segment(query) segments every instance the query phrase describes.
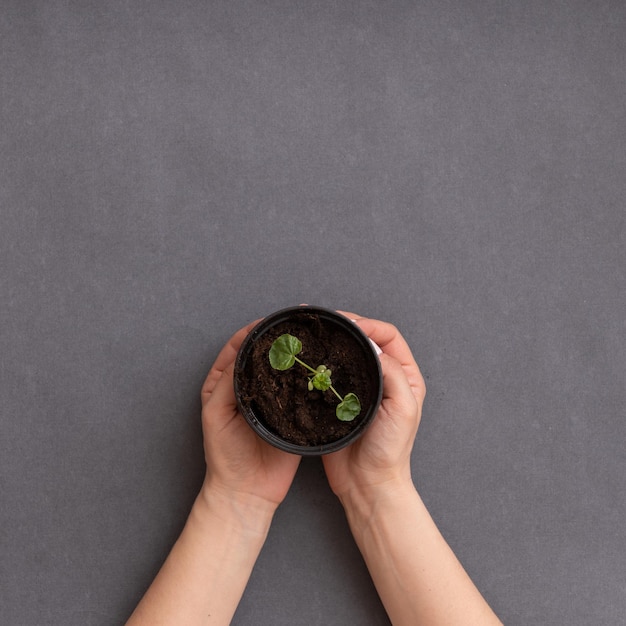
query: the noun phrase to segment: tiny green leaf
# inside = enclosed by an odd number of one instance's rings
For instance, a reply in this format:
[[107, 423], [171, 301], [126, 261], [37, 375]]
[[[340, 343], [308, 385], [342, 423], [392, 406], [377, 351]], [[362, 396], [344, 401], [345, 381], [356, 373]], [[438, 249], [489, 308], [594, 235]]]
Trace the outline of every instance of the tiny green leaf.
[[332, 383], [330, 375], [330, 371], [325, 368], [320, 372], [318, 367], [318, 372], [310, 380], [312, 386], [316, 389], [323, 391], [327, 390], [331, 385]]
[[344, 421], [351, 421], [361, 412], [361, 406], [358, 397], [353, 393], [348, 393], [336, 408], [336, 415], [339, 420]]
[[293, 366], [295, 362], [295, 356], [301, 352], [302, 346], [300, 340], [293, 336], [288, 334], [283, 334], [273, 342], [269, 352], [269, 358], [272, 368], [280, 370], [286, 370]]

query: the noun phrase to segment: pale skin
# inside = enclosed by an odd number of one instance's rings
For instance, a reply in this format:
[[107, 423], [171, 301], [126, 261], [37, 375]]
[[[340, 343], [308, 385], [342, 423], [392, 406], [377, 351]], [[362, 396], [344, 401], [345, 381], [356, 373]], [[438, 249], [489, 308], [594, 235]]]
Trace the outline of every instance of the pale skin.
[[[383, 403], [373, 423], [361, 439], [350, 446], [322, 458], [329, 485], [344, 507], [348, 523], [393, 626], [489, 625], [501, 623], [472, 582], [435, 525], [412, 482], [410, 464], [411, 451], [420, 420], [425, 391], [423, 378], [406, 342], [394, 325], [346, 313], [384, 351], [380, 356], [384, 380]], [[221, 350], [202, 387], [202, 420], [207, 470], [205, 480], [181, 534], [157, 576], [126, 625], [229, 625], [266, 537], [274, 513], [286, 495], [298, 468], [300, 457], [277, 450], [257, 437], [237, 410], [233, 388], [233, 364], [238, 348], [254, 323], [238, 331]]]

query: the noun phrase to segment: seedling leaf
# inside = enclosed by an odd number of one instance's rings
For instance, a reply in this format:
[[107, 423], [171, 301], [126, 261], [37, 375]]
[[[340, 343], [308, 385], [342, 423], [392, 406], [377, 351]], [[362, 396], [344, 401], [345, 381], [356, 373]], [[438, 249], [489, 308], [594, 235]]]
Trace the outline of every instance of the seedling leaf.
[[279, 370], [286, 370], [293, 366], [295, 362], [295, 356], [301, 352], [302, 348], [302, 344], [298, 338], [288, 334], [283, 334], [273, 342], [269, 352], [269, 358], [272, 368]]
[[351, 421], [361, 412], [361, 406], [358, 397], [353, 393], [349, 393], [344, 397], [343, 401], [338, 404], [336, 408], [336, 415], [339, 420], [344, 421]]

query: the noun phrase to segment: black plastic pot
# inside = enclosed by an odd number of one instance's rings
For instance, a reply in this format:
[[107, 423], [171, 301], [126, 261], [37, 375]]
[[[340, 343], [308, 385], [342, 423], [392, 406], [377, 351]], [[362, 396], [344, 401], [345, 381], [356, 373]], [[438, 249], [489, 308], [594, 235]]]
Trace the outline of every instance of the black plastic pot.
[[[317, 306], [298, 306], [277, 311], [261, 321], [244, 340], [236, 357], [234, 381], [235, 393], [240, 411], [252, 429], [265, 441], [282, 450], [300, 455], [321, 455], [336, 451], [352, 443], [362, 435], [375, 417], [382, 398], [382, 373], [375, 346], [355, 323], [337, 312]], [[268, 425], [268, 418], [259, 407], [259, 403], [250, 389], [255, 379], [271, 382], [271, 378], [283, 374], [269, 367], [269, 357], [266, 364], [260, 357], [260, 346], [271, 341], [281, 334], [286, 325], [301, 325], [322, 337], [330, 335], [339, 339], [349, 347], [352, 361], [359, 364], [359, 373], [362, 378], [361, 388], [365, 388], [361, 400], [361, 412], [352, 423], [336, 423], [343, 431], [335, 440], [333, 434], [329, 435], [330, 439], [311, 444], [296, 442], [288, 435], [281, 435], [278, 428]], [[299, 416], [297, 407], [280, 408], [277, 404], [272, 410], [272, 416], [291, 422], [292, 426], [298, 422]], [[334, 344], [328, 347], [329, 360], [328, 367], [335, 368], [338, 364], [331, 361]], [[292, 376], [301, 376], [306, 386], [306, 375], [302, 372], [293, 372]], [[306, 398], [306, 394], [325, 393], [317, 391], [307, 392], [305, 387], [301, 397]], [[263, 388], [266, 404], [268, 391]], [[336, 378], [333, 373], [333, 386]], [[336, 428], [332, 423], [331, 430]]]

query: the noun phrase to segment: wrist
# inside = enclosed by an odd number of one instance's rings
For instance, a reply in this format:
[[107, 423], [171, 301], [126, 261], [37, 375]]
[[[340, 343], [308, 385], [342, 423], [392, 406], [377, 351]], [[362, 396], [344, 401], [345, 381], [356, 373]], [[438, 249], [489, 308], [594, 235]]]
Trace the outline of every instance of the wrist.
[[383, 518], [393, 516], [394, 512], [412, 504], [419, 500], [419, 496], [413, 483], [409, 476], [374, 484], [360, 485], [354, 487], [339, 497], [355, 539], [359, 542], [359, 538], [371, 527], [376, 527], [381, 524]]
[[276, 504], [253, 494], [239, 492], [219, 486], [207, 478], [204, 483], [194, 504], [192, 512], [201, 520], [217, 519], [235, 531], [247, 534], [253, 537], [258, 536], [264, 540], [268, 531], [276, 508]]

